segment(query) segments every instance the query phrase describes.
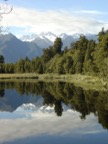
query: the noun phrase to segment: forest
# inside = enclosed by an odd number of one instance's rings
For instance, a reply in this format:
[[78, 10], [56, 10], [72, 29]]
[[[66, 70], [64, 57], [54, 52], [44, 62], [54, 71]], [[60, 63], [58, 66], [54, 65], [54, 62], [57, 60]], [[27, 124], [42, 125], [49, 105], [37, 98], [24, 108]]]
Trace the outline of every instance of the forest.
[[21, 59], [15, 63], [5, 63], [5, 60], [3, 55], [0, 55], [0, 73], [35, 73], [39, 74], [48, 73], [67, 74], [75, 74], [94, 75], [99, 76], [105, 78], [103, 79], [107, 79], [108, 77], [108, 30], [104, 30], [104, 28], [102, 28], [102, 29], [98, 34], [98, 40], [97, 42], [93, 40], [89, 40], [83, 35], [81, 35], [78, 41], [72, 43], [69, 48], [67, 47], [66, 46], [63, 50], [62, 47], [62, 42], [61, 38], [56, 38], [56, 39], [53, 45], [45, 49], [43, 49], [43, 55], [40, 57], [35, 57], [35, 58], [31, 60], [27, 57], [23, 59]]

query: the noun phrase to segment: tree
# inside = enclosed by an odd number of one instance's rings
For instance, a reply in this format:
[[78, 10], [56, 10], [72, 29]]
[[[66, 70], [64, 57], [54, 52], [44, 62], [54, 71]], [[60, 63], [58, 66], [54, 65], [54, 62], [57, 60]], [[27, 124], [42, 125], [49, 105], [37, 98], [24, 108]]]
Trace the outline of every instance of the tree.
[[99, 39], [102, 39], [100, 40], [99, 41], [99, 42], [96, 47], [94, 53], [94, 61], [97, 67], [98, 71], [98, 73], [102, 76], [108, 75], [107, 70], [108, 72], [107, 68], [108, 70], [108, 63], [107, 65], [108, 57], [108, 32], [106, 31], [105, 33], [105, 30], [103, 35], [103, 32], [100, 36], [99, 34]]
[[98, 37], [98, 41], [101, 42], [102, 41], [102, 37], [103, 37], [105, 33], [104, 28], [101, 28], [103, 29], [99, 32]]
[[74, 54], [73, 59], [74, 63], [73, 66], [74, 64], [75, 73], [82, 73], [83, 71], [83, 66], [86, 50], [88, 45], [88, 41], [86, 37], [83, 35], [81, 35], [79, 39], [76, 43], [73, 44]]
[[31, 63], [28, 57], [26, 57], [24, 61], [25, 61], [24, 64], [25, 73], [26, 72], [31, 72], [32, 71], [31, 67]]
[[68, 73], [72, 73], [73, 60], [72, 57], [68, 56], [65, 58], [64, 68], [66, 75]]
[[5, 92], [5, 90], [4, 89], [0, 89], [0, 98], [4, 96]]
[[4, 72], [7, 73], [14, 73], [14, 71], [15, 65], [11, 63], [7, 63], [9, 64], [4, 64]]
[[0, 7], [0, 12], [1, 16], [3, 14], [9, 14], [13, 9], [12, 5], [11, 7], [10, 5], [9, 7], [8, 0], [2, 0], [2, 5]]
[[94, 40], [90, 40], [88, 43], [87, 49], [85, 55], [84, 61], [83, 68], [84, 73], [88, 73], [97, 72], [97, 69], [93, 61], [93, 53], [95, 49], [96, 44]]
[[32, 72], [34, 72], [42, 74], [43, 72], [43, 66], [41, 60], [42, 62], [41, 58], [37, 57], [31, 61], [32, 65], [31, 68], [32, 66]]
[[43, 49], [43, 53], [42, 58], [43, 64], [47, 63], [54, 55], [53, 49], [51, 45], [49, 48]]
[[24, 67], [25, 63], [24, 59], [20, 59], [15, 65], [15, 72], [18, 73], [24, 73], [25, 72], [25, 68]]
[[0, 55], [0, 64], [3, 64], [4, 63], [4, 59], [3, 55]]
[[[12, 10], [13, 9], [11, 5], [11, 7], [8, 7], [8, 3], [6, 2], [9, 0], [3, 0], [2, 3], [3, 1], [2, 5], [0, 2], [0, 33], [3, 32], [3, 28], [2, 30], [3, 26], [1, 24], [2, 19], [4, 14], [9, 14]], [[4, 58], [1, 54], [0, 57], [0, 73], [3, 73], [4, 71], [4, 64], [3, 66], [4, 62]]]
[[55, 100], [55, 105], [54, 110], [55, 108], [55, 114], [56, 112], [57, 116], [62, 116], [63, 108], [62, 109], [62, 104], [61, 100]]
[[0, 57], [0, 73], [4, 73], [4, 58], [1, 54]]
[[61, 38], [56, 38], [54, 42], [53, 48], [54, 52], [54, 54], [60, 54], [61, 53], [61, 49], [63, 44]]
[[13, 7], [8, 5], [8, 0], [2, 0], [2, 4], [0, 4], [0, 33], [4, 30], [1, 28], [3, 28], [1, 24], [2, 19], [4, 14], [9, 14], [13, 9]]

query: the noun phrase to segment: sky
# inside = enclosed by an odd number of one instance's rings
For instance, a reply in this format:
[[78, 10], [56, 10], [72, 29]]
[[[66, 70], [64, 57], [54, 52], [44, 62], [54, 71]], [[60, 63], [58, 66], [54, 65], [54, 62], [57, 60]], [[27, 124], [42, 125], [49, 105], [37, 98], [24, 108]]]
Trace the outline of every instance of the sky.
[[[13, 8], [12, 13], [3, 15], [2, 24], [3, 26], [7, 27], [8, 31], [20, 37], [22, 35], [34, 34], [38, 34], [42, 32], [51, 32], [57, 34], [65, 33], [70, 34], [80, 33], [83, 34], [89, 33], [93, 34], [97, 34], [102, 28], [103, 27], [108, 30], [108, 0], [8, 0], [8, 9], [12, 6]], [[0, 0], [1, 3], [2, 0]]]

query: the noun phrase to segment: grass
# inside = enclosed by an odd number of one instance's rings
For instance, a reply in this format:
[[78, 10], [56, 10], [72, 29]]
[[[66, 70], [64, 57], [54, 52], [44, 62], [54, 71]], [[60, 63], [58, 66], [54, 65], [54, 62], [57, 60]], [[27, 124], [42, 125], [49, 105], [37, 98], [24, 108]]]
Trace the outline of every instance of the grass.
[[107, 82], [103, 82], [103, 80], [101, 78], [92, 76], [83, 75], [79, 74], [71, 75], [66, 74], [68, 75], [51, 74], [44, 74], [28, 73], [25, 73], [21, 74], [0, 74], [0, 80], [20, 80], [37, 81], [35, 80], [42, 81], [51, 82], [56, 81], [60, 81], [74, 83], [74, 85], [83, 87], [84, 89], [88, 89], [103, 90], [108, 90], [108, 82], [106, 81]]

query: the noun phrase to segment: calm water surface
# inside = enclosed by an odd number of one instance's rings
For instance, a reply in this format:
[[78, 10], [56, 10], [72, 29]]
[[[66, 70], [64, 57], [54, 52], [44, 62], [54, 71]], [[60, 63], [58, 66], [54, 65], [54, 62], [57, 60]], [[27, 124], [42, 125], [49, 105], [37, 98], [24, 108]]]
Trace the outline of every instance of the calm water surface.
[[88, 144], [108, 144], [108, 92], [88, 90], [84, 90], [80, 87], [76, 87], [70, 83], [57, 82], [53, 83], [49, 82], [45, 83], [46, 82], [22, 82], [16, 81], [18, 82], [0, 82], [0, 140], [0, 144], [23, 144], [21, 143], [30, 144]]

